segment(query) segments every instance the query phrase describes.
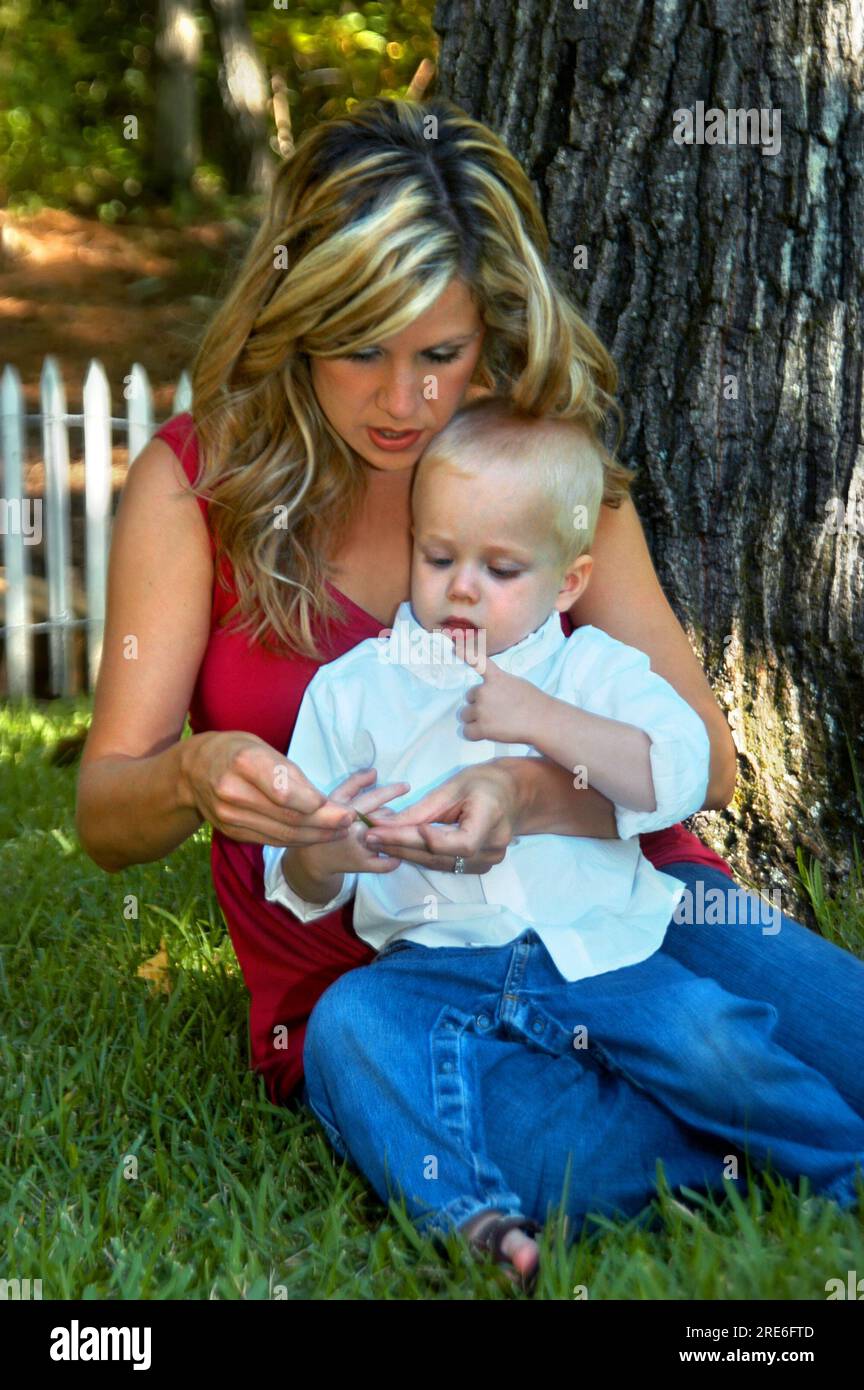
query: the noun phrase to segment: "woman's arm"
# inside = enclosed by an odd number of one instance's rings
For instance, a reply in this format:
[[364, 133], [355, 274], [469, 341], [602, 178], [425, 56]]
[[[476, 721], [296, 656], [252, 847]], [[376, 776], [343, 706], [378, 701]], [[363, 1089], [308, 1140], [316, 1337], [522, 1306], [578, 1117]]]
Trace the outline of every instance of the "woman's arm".
[[616, 639], [647, 654], [653, 671], [665, 679], [702, 719], [710, 740], [711, 754], [708, 788], [702, 810], [717, 810], [728, 805], [734, 794], [737, 769], [736, 747], [725, 715], [718, 705], [703, 670], [659, 583], [635, 507], [628, 497], [617, 510], [601, 505], [592, 553], [595, 559], [590, 582], [569, 613], [574, 624], [593, 624]]
[[188, 794], [184, 774], [185, 761], [207, 735], [179, 741], [196, 675], [208, 640], [213, 566], [206, 526], [193, 493], [181, 490], [180, 466], [168, 445], [155, 439], [145, 447], [128, 472], [112, 532], [104, 639], [92, 719], [79, 774], [76, 821], [79, 838], [88, 855], [107, 872], [165, 856], [197, 829], [203, 819]]
[[81, 761], [75, 823], [83, 850], [107, 873], [166, 856], [206, 820], [229, 837], [248, 843], [289, 845], [319, 843], [343, 834], [337, 827], [355, 818], [323, 795], [278, 751], [247, 731], [210, 731], [180, 739], [196, 677], [209, 640], [213, 576], [209, 537], [199, 504], [169, 446], [156, 438], [145, 447], [129, 471], [112, 533], [105, 631], [92, 722]]
[[480, 766], [493, 766], [501, 769], [513, 785], [514, 831], [515, 836], [530, 834], [557, 834], [601, 839], [619, 838], [613, 804], [593, 787], [575, 787], [572, 773], [547, 757], [524, 756], [498, 758]]

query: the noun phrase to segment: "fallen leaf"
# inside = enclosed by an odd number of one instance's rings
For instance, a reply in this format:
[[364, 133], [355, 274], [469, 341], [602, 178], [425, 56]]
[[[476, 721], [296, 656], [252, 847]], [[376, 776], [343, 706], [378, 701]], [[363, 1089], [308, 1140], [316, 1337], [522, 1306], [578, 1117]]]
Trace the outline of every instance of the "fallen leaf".
[[169, 961], [164, 937], [160, 941], [160, 949], [154, 956], [140, 965], [136, 973], [137, 977], [146, 979], [155, 992], [170, 993], [172, 986], [169, 973]]

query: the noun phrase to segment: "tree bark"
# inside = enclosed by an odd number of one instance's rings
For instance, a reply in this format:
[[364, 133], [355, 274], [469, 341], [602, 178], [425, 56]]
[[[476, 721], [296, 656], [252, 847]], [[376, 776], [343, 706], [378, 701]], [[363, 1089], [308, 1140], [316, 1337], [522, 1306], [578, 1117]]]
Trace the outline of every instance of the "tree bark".
[[[661, 582], [730, 719], [739, 753], [739, 787], [730, 810], [694, 818], [693, 829], [728, 858], [743, 881], [762, 890], [779, 885], [794, 912], [809, 914], [796, 880], [795, 846], [820, 856], [829, 888], [837, 889], [850, 870], [852, 841], [862, 824], [846, 737], [857, 769], [864, 767], [864, 424], [861, 315], [864, 302], [864, 20], [857, 0], [704, 0], [633, 0], [614, 6], [583, 0], [583, 9], [555, 0], [441, 0], [434, 16], [442, 47], [437, 89], [498, 131], [532, 177], [550, 229], [553, 262], [619, 366], [627, 426], [620, 457], [640, 470], [634, 493]], [[677, 143], [675, 112], [711, 108], [779, 112], [780, 149], [770, 154], [752, 142], [728, 143]]]
[[270, 98], [267, 77], [249, 29], [244, 0], [210, 0], [222, 54], [218, 82], [239, 164], [230, 191], [259, 196], [269, 193], [276, 161], [271, 150], [268, 108]]
[[152, 189], [170, 198], [174, 190], [188, 190], [192, 176], [201, 156], [198, 100], [196, 78], [201, 50], [201, 37], [197, 22], [195, 0], [160, 0], [158, 11], [158, 32], [155, 44], [158, 64], [156, 78], [156, 132]]

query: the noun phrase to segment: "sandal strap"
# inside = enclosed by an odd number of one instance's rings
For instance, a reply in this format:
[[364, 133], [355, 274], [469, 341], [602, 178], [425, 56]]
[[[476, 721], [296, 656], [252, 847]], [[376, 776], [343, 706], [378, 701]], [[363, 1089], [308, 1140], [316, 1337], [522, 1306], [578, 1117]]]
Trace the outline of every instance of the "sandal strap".
[[502, 1260], [506, 1258], [501, 1247], [504, 1236], [511, 1230], [517, 1228], [532, 1236], [543, 1231], [543, 1226], [528, 1216], [513, 1215], [508, 1217], [499, 1217], [491, 1218], [474, 1239], [477, 1246], [494, 1254], [497, 1259]]

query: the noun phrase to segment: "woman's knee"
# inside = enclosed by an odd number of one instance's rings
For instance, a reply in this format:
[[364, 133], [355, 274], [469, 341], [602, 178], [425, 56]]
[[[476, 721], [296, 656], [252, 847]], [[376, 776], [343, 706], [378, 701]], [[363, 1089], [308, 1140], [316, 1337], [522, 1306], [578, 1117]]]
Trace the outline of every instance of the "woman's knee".
[[[711, 978], [693, 975], [685, 983], [657, 993], [658, 1012], [656, 1044], [658, 1057], [653, 1066], [659, 1067], [659, 1075], [675, 1075], [704, 1094], [719, 1095], [730, 1092], [744, 1078], [758, 1071], [760, 1059], [770, 1051], [779, 1017], [777, 1008], [769, 1002], [731, 994]], [[632, 1076], [627, 1060], [622, 1059], [621, 1068], [631, 1081], [643, 1082], [650, 1093], [652, 1088], [650, 1063], [646, 1074]]]
[[362, 1019], [372, 1005], [372, 1000], [375, 990], [371, 982], [370, 973], [366, 967], [360, 967], [346, 972], [328, 986], [315, 1003], [307, 1024], [304, 1052], [314, 1050], [321, 1041], [326, 1041], [329, 1050], [346, 1030], [352, 1030], [362, 1025]]
[[395, 1016], [390, 989], [382, 976], [367, 966], [346, 972], [325, 990], [316, 1003], [308, 1020], [304, 1045], [304, 1066], [335, 1066], [342, 1070], [362, 1064], [361, 1059], [369, 1060], [375, 1055], [392, 1048]]

